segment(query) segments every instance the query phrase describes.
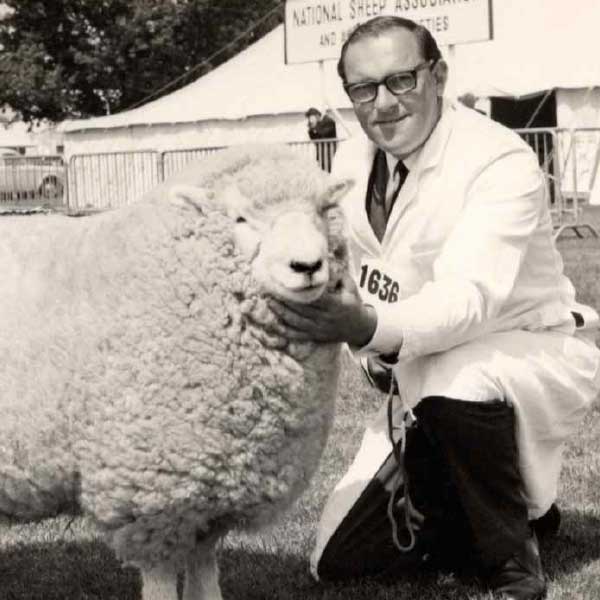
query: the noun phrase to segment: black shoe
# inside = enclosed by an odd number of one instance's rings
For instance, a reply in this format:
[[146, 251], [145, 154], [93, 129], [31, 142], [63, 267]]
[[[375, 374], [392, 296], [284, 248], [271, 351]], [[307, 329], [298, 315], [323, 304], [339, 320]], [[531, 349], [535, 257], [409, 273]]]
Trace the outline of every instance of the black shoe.
[[558, 532], [561, 522], [561, 514], [556, 504], [553, 503], [547, 512], [539, 518], [534, 520], [530, 521], [530, 525], [533, 529], [539, 539], [549, 538], [555, 536]]
[[512, 556], [493, 573], [489, 580], [490, 587], [498, 597], [504, 600], [540, 600], [545, 598], [547, 588], [545, 575], [542, 568], [537, 539], [534, 531], [524, 543], [521, 549]]

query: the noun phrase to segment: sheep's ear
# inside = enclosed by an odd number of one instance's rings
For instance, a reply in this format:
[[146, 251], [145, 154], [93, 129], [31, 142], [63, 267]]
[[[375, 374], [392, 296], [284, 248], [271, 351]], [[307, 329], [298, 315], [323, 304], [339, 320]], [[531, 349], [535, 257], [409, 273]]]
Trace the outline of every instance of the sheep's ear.
[[336, 181], [327, 187], [321, 196], [322, 202], [326, 205], [333, 205], [338, 204], [342, 199], [355, 185], [355, 180], [351, 179], [344, 179]]
[[248, 201], [242, 194], [236, 184], [232, 183], [226, 187], [220, 195], [220, 200], [223, 202], [229, 216], [237, 216], [242, 209], [247, 205]]
[[202, 213], [208, 200], [208, 195], [205, 189], [189, 185], [178, 185], [171, 187], [168, 193], [168, 198], [170, 202], [176, 205], [187, 208], [192, 207]]

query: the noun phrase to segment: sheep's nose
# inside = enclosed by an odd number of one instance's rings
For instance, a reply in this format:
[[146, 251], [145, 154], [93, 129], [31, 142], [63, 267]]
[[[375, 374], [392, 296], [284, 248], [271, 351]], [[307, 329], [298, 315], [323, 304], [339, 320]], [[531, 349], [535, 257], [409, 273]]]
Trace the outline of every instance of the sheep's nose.
[[319, 260], [313, 262], [293, 261], [290, 262], [290, 266], [292, 270], [298, 273], [302, 273], [306, 274], [311, 275], [318, 271], [323, 266], [323, 262], [320, 258]]

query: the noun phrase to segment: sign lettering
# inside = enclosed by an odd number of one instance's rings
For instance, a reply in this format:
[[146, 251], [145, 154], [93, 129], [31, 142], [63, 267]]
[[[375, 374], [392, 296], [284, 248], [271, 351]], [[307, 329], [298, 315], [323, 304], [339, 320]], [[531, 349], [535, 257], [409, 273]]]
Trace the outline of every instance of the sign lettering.
[[343, 43], [356, 25], [381, 15], [395, 15], [416, 21], [428, 28], [440, 45], [446, 45], [488, 40], [492, 39], [492, 19], [491, 0], [289, 0], [285, 2], [285, 34], [286, 60], [287, 64], [328, 60], [337, 60]]

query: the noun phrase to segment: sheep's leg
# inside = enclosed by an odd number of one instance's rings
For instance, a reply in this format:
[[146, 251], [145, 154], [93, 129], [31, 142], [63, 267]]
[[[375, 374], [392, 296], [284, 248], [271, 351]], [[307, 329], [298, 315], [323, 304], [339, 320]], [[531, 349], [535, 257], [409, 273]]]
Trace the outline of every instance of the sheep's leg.
[[187, 560], [183, 600], [222, 600], [218, 577], [218, 568], [214, 544], [203, 544], [196, 547], [195, 552], [190, 554]]
[[142, 594], [142, 600], [178, 600], [177, 587], [177, 573], [174, 568], [158, 567], [151, 570], [142, 570], [142, 579], [143, 583]]

